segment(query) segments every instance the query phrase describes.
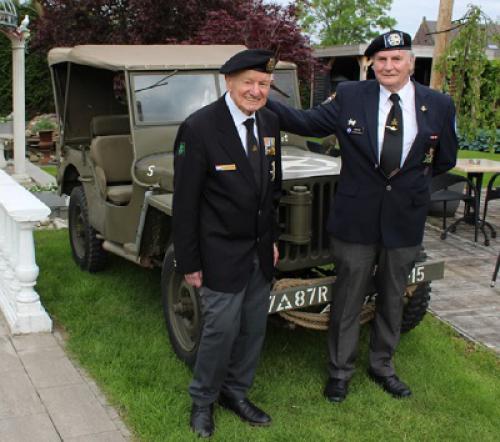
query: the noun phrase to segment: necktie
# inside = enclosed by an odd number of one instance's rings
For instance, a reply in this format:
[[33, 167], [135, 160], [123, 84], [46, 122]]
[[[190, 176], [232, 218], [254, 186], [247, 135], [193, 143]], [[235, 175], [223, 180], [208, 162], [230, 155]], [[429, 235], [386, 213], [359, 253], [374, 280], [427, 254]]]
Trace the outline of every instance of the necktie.
[[260, 152], [259, 145], [255, 137], [254, 132], [254, 118], [249, 118], [243, 123], [247, 130], [246, 140], [247, 142], [247, 155], [250, 163], [253, 170], [257, 186], [260, 190], [261, 184], [261, 169]]
[[400, 167], [403, 143], [403, 122], [402, 111], [399, 102], [399, 95], [394, 93], [389, 97], [393, 104], [391, 109], [389, 112], [386, 123], [383, 143], [380, 161], [381, 170], [389, 177], [394, 171]]

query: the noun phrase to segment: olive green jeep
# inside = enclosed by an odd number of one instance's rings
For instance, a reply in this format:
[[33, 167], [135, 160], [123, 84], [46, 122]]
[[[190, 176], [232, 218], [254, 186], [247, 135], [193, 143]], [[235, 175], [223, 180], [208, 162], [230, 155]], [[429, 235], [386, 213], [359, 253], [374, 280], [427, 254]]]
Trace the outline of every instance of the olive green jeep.
[[[184, 282], [183, 276], [175, 272], [171, 228], [173, 185], [173, 144], [179, 125], [189, 114], [215, 100], [225, 92], [225, 81], [217, 71], [227, 59], [245, 48], [241, 46], [208, 46], [171, 45], [141, 46], [83, 45], [70, 48], [52, 48], [48, 56], [60, 129], [60, 139], [57, 146], [59, 164], [58, 179], [60, 193], [69, 195], [69, 236], [73, 257], [82, 269], [95, 273], [105, 267], [107, 253], [116, 254], [146, 268], [162, 267], [161, 289], [169, 338], [177, 355], [189, 364], [194, 361], [200, 337], [201, 320], [198, 291]], [[321, 146], [291, 134], [282, 133], [283, 193], [278, 213], [281, 232], [279, 243], [280, 259], [269, 303], [269, 313], [279, 315], [296, 324], [319, 329], [327, 328], [329, 302], [335, 277], [328, 235], [325, 230], [326, 218], [334, 195], [341, 164], [339, 158], [319, 153]], [[410, 330], [418, 324], [426, 312], [430, 290], [429, 281], [443, 276], [443, 263], [418, 263], [409, 276], [402, 331]], [[296, 68], [293, 63], [279, 62], [274, 75], [275, 88], [270, 96], [296, 107], [300, 106]], [[368, 293], [362, 321], [370, 320], [375, 292]]]

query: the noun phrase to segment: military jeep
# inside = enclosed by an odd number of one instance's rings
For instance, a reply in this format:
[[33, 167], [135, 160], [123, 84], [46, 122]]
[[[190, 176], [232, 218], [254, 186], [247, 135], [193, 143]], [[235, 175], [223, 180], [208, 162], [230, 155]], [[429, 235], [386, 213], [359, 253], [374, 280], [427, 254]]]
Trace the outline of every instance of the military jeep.
[[[128, 46], [84, 45], [71, 48], [54, 48], [48, 54], [60, 128], [60, 139], [57, 146], [59, 164], [58, 179], [60, 193], [69, 195], [69, 239], [74, 260], [84, 270], [95, 272], [104, 268], [108, 252], [116, 254], [146, 268], [161, 267], [161, 291], [168, 334], [174, 350], [180, 358], [190, 364], [194, 361], [200, 337], [201, 317], [197, 290], [185, 283], [183, 276], [175, 272], [171, 228], [173, 185], [173, 144], [179, 124], [191, 113], [221, 96], [225, 90], [224, 78], [217, 71], [229, 57], [242, 50], [243, 46], [192, 46], [186, 45]], [[283, 192], [278, 214], [281, 233], [279, 243], [280, 259], [269, 303], [269, 314], [277, 313], [295, 324], [320, 329], [327, 328], [329, 303], [335, 276], [325, 223], [341, 166], [340, 158], [319, 153], [321, 146], [298, 136], [282, 132]], [[407, 331], [416, 326], [425, 314], [429, 299], [429, 281], [443, 276], [443, 263], [419, 263], [409, 276], [402, 330]], [[272, 98], [284, 101], [293, 106], [300, 107], [296, 67], [293, 63], [279, 62], [274, 75], [275, 88], [271, 93]], [[370, 290], [361, 320], [368, 321], [372, 315], [375, 290]]]

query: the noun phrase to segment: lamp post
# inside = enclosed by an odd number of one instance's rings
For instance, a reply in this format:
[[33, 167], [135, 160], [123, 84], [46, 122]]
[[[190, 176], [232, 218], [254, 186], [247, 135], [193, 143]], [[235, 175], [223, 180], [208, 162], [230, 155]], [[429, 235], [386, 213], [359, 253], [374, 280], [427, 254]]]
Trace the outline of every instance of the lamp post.
[[18, 17], [16, 8], [12, 0], [0, 0], [0, 32], [7, 36], [11, 42], [12, 46], [12, 62], [13, 66], [12, 70], [13, 86], [13, 122], [14, 158], [14, 177], [19, 181], [24, 181], [29, 178], [26, 173], [25, 156], [26, 141], [25, 138], [25, 43], [30, 34], [28, 28], [29, 20], [27, 15], [18, 27]]

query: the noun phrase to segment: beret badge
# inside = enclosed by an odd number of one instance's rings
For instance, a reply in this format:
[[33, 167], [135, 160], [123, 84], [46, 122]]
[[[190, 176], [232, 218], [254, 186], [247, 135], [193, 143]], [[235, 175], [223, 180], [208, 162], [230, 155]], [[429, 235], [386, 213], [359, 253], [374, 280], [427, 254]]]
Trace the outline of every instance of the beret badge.
[[387, 34], [384, 36], [385, 42], [385, 46], [386, 48], [402, 46], [403, 38], [402, 34], [398, 32], [394, 32]]
[[276, 64], [276, 59], [273, 57], [271, 57], [268, 61], [266, 65], [266, 71], [267, 73], [271, 73], [274, 71]]

